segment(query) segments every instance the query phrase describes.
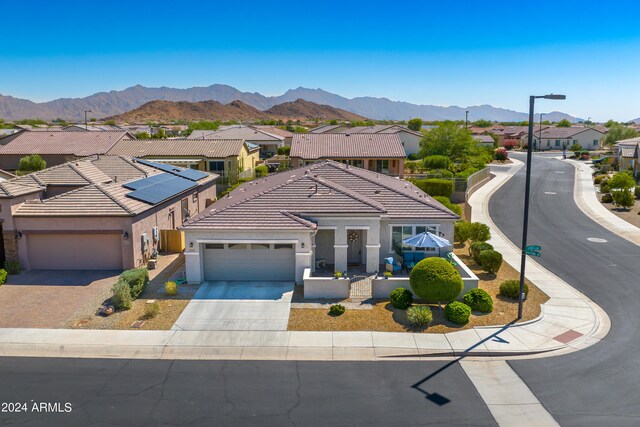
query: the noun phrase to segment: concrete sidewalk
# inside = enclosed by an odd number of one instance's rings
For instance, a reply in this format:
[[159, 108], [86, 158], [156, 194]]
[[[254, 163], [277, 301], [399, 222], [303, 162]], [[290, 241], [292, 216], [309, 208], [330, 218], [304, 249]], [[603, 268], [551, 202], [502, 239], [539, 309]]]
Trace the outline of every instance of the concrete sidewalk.
[[596, 189], [594, 185], [593, 180], [591, 163], [580, 162], [573, 160], [565, 160], [576, 167], [575, 179], [574, 196], [575, 204], [588, 216], [595, 221], [621, 237], [637, 245], [640, 245], [640, 229], [624, 220], [611, 212], [601, 204], [597, 197]]
[[[257, 359], [290, 360], [419, 360], [428, 358], [460, 356], [521, 357], [541, 357], [579, 350], [597, 342], [605, 336], [609, 328], [609, 318], [595, 303], [531, 259], [528, 264], [527, 277], [551, 297], [542, 307], [542, 313], [538, 318], [528, 322], [505, 326], [481, 327], [443, 334], [364, 332], [240, 331], [126, 331], [104, 330], [26, 329], [0, 329], [0, 356], [82, 357], [173, 359]], [[472, 220], [486, 223], [491, 227], [492, 235], [491, 244], [503, 254], [504, 260], [518, 270], [520, 262], [520, 251], [496, 228], [488, 214], [488, 201], [492, 194], [524, 165], [515, 159], [513, 164], [491, 168], [497, 176], [471, 196]]]

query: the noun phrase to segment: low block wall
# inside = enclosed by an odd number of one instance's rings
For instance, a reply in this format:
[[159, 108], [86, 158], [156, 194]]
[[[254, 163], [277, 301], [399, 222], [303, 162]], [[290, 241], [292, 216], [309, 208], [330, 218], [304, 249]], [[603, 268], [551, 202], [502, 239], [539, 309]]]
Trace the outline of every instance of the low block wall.
[[344, 299], [349, 297], [350, 289], [350, 280], [345, 278], [337, 279], [330, 277], [311, 277], [311, 270], [307, 267], [304, 271], [303, 279], [304, 287], [304, 298], [315, 299]]
[[[383, 278], [372, 279], [372, 297], [380, 299], [388, 299], [391, 291], [397, 288], [404, 288], [409, 290], [413, 293], [411, 289], [409, 278], [392, 278], [387, 279]], [[456, 263], [456, 269], [460, 274], [462, 278], [464, 287], [457, 300], [462, 300], [463, 295], [470, 290], [478, 287], [479, 278], [454, 254], [453, 259]]]

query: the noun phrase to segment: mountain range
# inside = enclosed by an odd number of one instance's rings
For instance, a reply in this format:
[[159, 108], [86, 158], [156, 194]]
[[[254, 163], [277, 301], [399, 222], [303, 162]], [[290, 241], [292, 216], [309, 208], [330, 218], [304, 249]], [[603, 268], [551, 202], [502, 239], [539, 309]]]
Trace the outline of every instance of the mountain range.
[[[237, 100], [262, 111], [286, 102], [293, 102], [300, 99], [345, 110], [361, 116], [379, 120], [407, 120], [414, 117], [418, 117], [428, 120], [465, 120], [465, 111], [469, 111], [469, 119], [473, 121], [481, 119], [497, 121], [525, 121], [528, 117], [526, 113], [485, 105], [463, 107], [455, 106], [418, 105], [400, 101], [393, 101], [387, 98], [369, 97], [348, 98], [320, 89], [298, 88], [289, 90], [278, 96], [265, 96], [256, 92], [243, 92], [231, 86], [220, 84], [215, 84], [207, 87], [196, 87], [180, 89], [166, 87], [150, 88], [138, 85], [119, 91], [100, 92], [83, 98], [61, 98], [46, 102], [37, 103], [29, 100], [0, 95], [0, 118], [7, 120], [16, 120], [30, 118], [38, 118], [46, 120], [60, 119], [80, 121], [84, 119], [84, 110], [91, 111], [91, 117], [103, 118], [120, 114], [135, 109], [148, 102], [157, 100], [198, 102], [203, 101], [216, 101], [224, 105]], [[565, 118], [573, 122], [583, 120], [567, 114], [555, 111], [544, 115], [546, 120], [557, 121]]]
[[226, 104], [211, 100], [194, 102], [182, 101], [150, 101], [131, 111], [106, 118], [121, 123], [140, 123], [155, 122], [166, 123], [176, 121], [190, 121], [209, 120], [213, 119], [223, 121], [235, 120], [252, 122], [269, 119], [278, 120], [301, 120], [306, 121], [321, 117], [328, 119], [355, 121], [365, 120], [365, 118], [350, 112], [326, 105], [321, 105], [300, 99], [276, 105], [266, 110], [262, 111], [241, 101], [236, 100]]

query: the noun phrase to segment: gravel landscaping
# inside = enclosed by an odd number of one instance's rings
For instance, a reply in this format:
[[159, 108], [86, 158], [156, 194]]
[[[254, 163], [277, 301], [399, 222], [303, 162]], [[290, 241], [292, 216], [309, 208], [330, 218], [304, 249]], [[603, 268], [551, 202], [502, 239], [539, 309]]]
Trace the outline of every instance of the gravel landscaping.
[[[635, 226], [640, 228], [640, 203], [637, 199], [636, 202], [632, 208], [627, 210], [617, 207], [612, 203], [602, 203], [604, 207], [620, 218]], [[597, 194], [598, 198], [601, 202], [602, 193], [598, 192]]]
[[[462, 326], [456, 325], [446, 320], [444, 316], [444, 307], [440, 308], [436, 305], [430, 305], [433, 315], [433, 320], [427, 328], [413, 328], [409, 323], [406, 317], [406, 311], [393, 308], [388, 299], [382, 300], [370, 300], [366, 302], [371, 304], [372, 310], [356, 310], [347, 308], [346, 312], [339, 316], [331, 316], [326, 309], [309, 308], [291, 308], [288, 329], [303, 331], [365, 331], [445, 333], [480, 326], [504, 325], [516, 320], [518, 302], [498, 296], [500, 283], [506, 280], [519, 279], [519, 273], [505, 262], [497, 274], [490, 274], [483, 271], [469, 256], [467, 247], [457, 246], [454, 252], [480, 279], [479, 288], [488, 292], [493, 299], [494, 307], [492, 313], [486, 314], [474, 312], [468, 324]], [[541, 311], [541, 305], [550, 298], [528, 280], [529, 293], [524, 305], [523, 321], [532, 320], [539, 316]]]

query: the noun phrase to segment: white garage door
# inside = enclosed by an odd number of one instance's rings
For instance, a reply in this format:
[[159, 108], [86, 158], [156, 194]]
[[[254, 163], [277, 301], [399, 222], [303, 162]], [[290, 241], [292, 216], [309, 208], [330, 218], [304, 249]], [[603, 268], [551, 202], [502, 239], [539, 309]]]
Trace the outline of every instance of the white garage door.
[[293, 244], [267, 244], [206, 244], [204, 250], [204, 274], [205, 280], [248, 281], [295, 281], [295, 260]]
[[29, 269], [76, 270], [122, 270], [122, 247], [120, 234], [28, 234]]

